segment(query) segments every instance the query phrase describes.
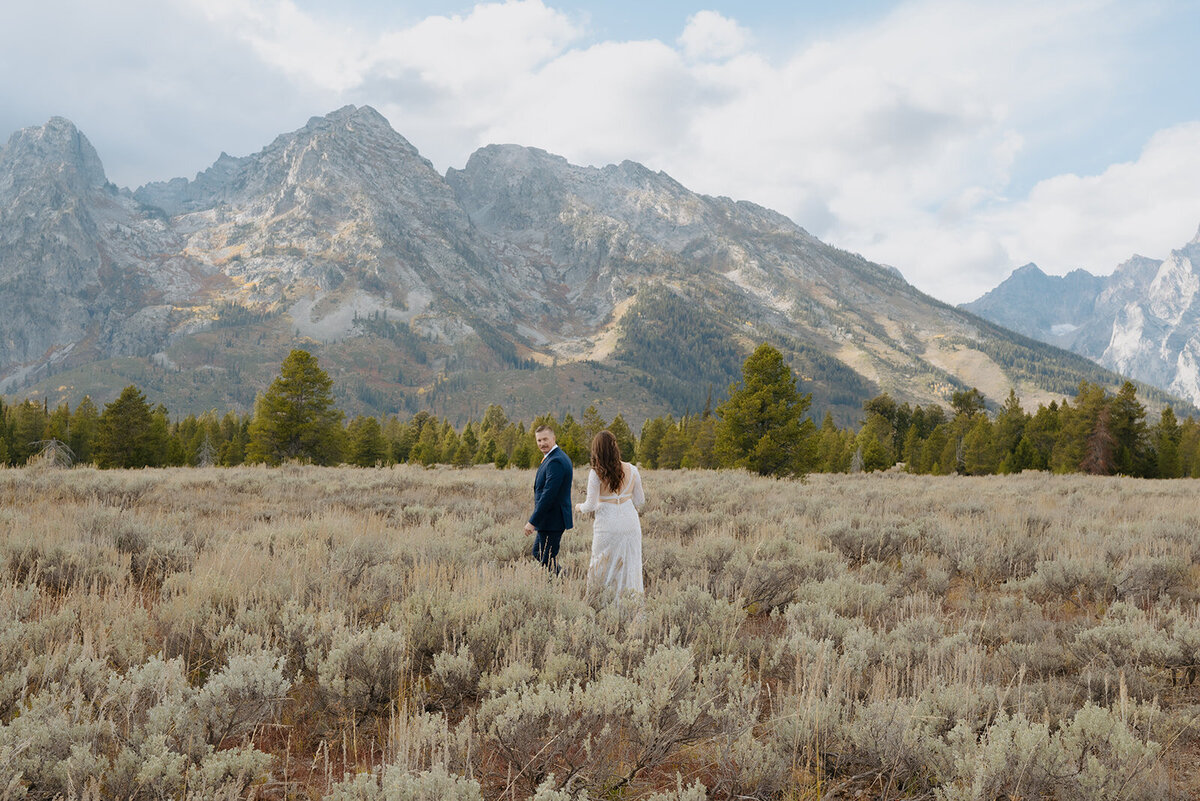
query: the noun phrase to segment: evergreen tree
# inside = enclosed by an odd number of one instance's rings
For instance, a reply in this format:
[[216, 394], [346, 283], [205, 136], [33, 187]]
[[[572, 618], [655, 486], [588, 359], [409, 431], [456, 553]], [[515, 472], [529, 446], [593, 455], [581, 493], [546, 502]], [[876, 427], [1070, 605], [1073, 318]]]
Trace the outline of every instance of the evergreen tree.
[[425, 420], [415, 445], [409, 455], [409, 461], [421, 464], [427, 467], [442, 461], [442, 454], [440, 448], [441, 437], [440, 432], [441, 427], [437, 418], [431, 416]]
[[524, 470], [531, 468], [541, 456], [536, 449], [530, 437], [524, 436], [516, 446], [511, 460], [514, 467]]
[[1114, 441], [1116, 472], [1126, 475], [1145, 476], [1152, 472], [1148, 436], [1148, 429], [1145, 421], [1146, 413], [1144, 406], [1137, 400], [1135, 386], [1127, 380], [1109, 404], [1110, 411], [1108, 425]]
[[1179, 447], [1180, 475], [1186, 477], [1200, 477], [1200, 422], [1189, 416], [1179, 427]]
[[994, 437], [994, 445], [997, 458], [1002, 460], [1015, 450], [1023, 436], [1025, 427], [1029, 417], [1024, 411], [1014, 390], [1010, 389], [1009, 395], [996, 419], [993, 433]]
[[1085, 444], [1083, 457], [1080, 461], [1079, 468], [1083, 472], [1095, 475], [1111, 475], [1116, 467], [1116, 457], [1117, 441], [1111, 432], [1110, 423], [1111, 413], [1108, 406], [1104, 406], [1100, 410], [1094, 427]]
[[986, 415], [981, 414], [976, 417], [974, 422], [963, 439], [963, 467], [966, 474], [971, 475], [989, 475], [996, 472], [997, 462], [993, 445], [993, 433], [992, 426]]
[[220, 424], [221, 444], [218, 449], [218, 462], [223, 466], [235, 466], [245, 463], [249, 424], [248, 418], [239, 418], [234, 412], [228, 412], [222, 419]]
[[151, 411], [151, 421], [150, 436], [152, 455], [148, 465], [152, 466], [183, 465], [183, 455], [181, 450], [172, 451], [171, 443], [169, 414], [164, 404], [159, 404]]
[[856, 451], [862, 451], [862, 469], [868, 472], [889, 469], [896, 461], [892, 448], [893, 436], [894, 432], [889, 417], [877, 411], [870, 411], [867, 421], [856, 438]]
[[316, 358], [306, 351], [297, 349], [282, 361], [280, 375], [258, 400], [249, 433], [250, 437], [247, 456], [250, 460], [274, 465], [289, 459], [299, 459], [322, 465], [336, 464], [341, 460], [342, 422], [343, 413], [335, 407], [331, 390], [333, 381], [318, 365]]
[[460, 437], [447, 420], [443, 425], [440, 436], [439, 451], [440, 457], [437, 461], [441, 463], [454, 463], [455, 458], [461, 443]]
[[43, 404], [29, 399], [9, 408], [12, 430], [9, 445], [9, 456], [11, 463], [18, 465], [25, 464], [38, 447], [37, 443], [45, 439], [48, 415]]
[[821, 472], [845, 472], [848, 468], [848, 464], [843, 457], [846, 450], [842, 432], [837, 428], [831, 413], [827, 412], [823, 420], [817, 439], [816, 469]]
[[[901, 456], [909, 472], [919, 472], [921, 451], [923, 443], [918, 426], [914, 424], [909, 427], [903, 444]], [[921, 411], [918, 407], [917, 412]]]
[[[1107, 395], [1103, 387], [1085, 381], [1080, 384], [1074, 406], [1069, 406], [1065, 400], [1059, 408], [1060, 425], [1050, 460], [1050, 468], [1057, 473], [1071, 473], [1081, 470], [1081, 465], [1088, 452], [1088, 444], [1095, 431], [1101, 411], [1107, 408], [1108, 402]], [[1099, 458], [1099, 452], [1093, 452], [1093, 458]], [[1109, 427], [1106, 420], [1105, 427], [1107, 433]]]
[[93, 447], [99, 423], [99, 411], [90, 397], [85, 395], [77, 405], [71, 417], [69, 438], [68, 443], [74, 453], [78, 463], [89, 463], [93, 461]]
[[919, 472], [924, 474], [947, 475], [955, 470], [954, 453], [955, 443], [951, 441], [948, 421], [935, 426], [922, 446]]
[[395, 463], [403, 463], [414, 461], [412, 455], [423, 429], [425, 423], [429, 416], [428, 412], [422, 410], [413, 415], [406, 423], [402, 423], [395, 419], [389, 420], [387, 428], [387, 436], [389, 443], [391, 460]]
[[590, 405], [584, 412], [582, 417], [581, 424], [583, 434], [582, 441], [586, 448], [590, 450], [592, 440], [597, 433], [608, 428], [608, 425], [600, 414], [595, 405]]
[[714, 449], [715, 448], [717, 421], [715, 417], [709, 416], [702, 416], [697, 425], [695, 434], [682, 460], [682, 467], [693, 469], [697, 468], [710, 469], [717, 467]]
[[720, 418], [714, 448], [718, 461], [724, 466], [742, 467], [763, 475], [803, 475], [812, 462], [815, 449], [813, 422], [804, 417], [811, 403], [811, 396], [798, 393], [795, 379], [779, 351], [764, 342], [743, 364], [743, 382], [731, 386], [729, 398], [715, 411]]
[[590, 439], [587, 439], [583, 428], [569, 413], [564, 416], [563, 421], [556, 433], [556, 442], [559, 447], [571, 460], [574, 465], [581, 465], [587, 463], [590, 458]]
[[620, 414], [617, 414], [609, 425], [609, 429], [616, 440], [624, 460], [632, 463], [637, 461], [636, 439], [630, 427]]
[[134, 468], [150, 466], [155, 463], [156, 440], [152, 430], [153, 414], [144, 396], [133, 384], [125, 388], [117, 399], [106, 405], [99, 418], [94, 448], [96, 465], [102, 468]]
[[488, 433], [497, 434], [505, 429], [510, 424], [501, 406], [493, 404], [488, 406], [480, 424], [480, 434]]
[[983, 412], [986, 407], [985, 399], [983, 395], [978, 389], [973, 387], [969, 390], [957, 391], [952, 394], [951, 407], [957, 416], [969, 418]]
[[70, 409], [66, 403], [61, 403], [48, 417], [42, 439], [56, 439], [69, 446], [70, 432]]
[[1040, 470], [1049, 469], [1051, 456], [1061, 427], [1061, 407], [1053, 401], [1047, 406], [1040, 405], [1037, 411], [1026, 424], [1022, 439], [1027, 441], [1032, 450], [1032, 458], [1025, 467], [1029, 469]]
[[1172, 408], [1168, 406], [1163, 409], [1159, 422], [1154, 431], [1156, 458], [1156, 476], [1162, 478], [1177, 478], [1182, 476], [1182, 462], [1180, 456], [1181, 429]]
[[661, 418], [648, 419], [643, 425], [637, 450], [638, 450], [639, 463], [651, 469], [657, 468], [659, 461], [659, 452], [662, 439], [668, 429], [674, 422], [668, 422], [669, 418]]
[[388, 451], [381, 426], [376, 418], [367, 416], [358, 416], [353, 419], [347, 429], [347, 462], [361, 467], [372, 467], [384, 461]]
[[658, 465], [659, 469], [679, 469], [682, 465], [684, 455], [688, 445], [684, 434], [681, 425], [677, 424], [668, 426], [659, 444]]

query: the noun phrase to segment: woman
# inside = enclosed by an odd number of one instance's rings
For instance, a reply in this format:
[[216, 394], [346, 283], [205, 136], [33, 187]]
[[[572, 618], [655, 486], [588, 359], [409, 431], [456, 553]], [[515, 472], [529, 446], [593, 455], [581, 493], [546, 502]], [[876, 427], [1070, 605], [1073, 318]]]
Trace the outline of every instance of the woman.
[[611, 431], [603, 430], [592, 440], [586, 500], [577, 507], [580, 512], [595, 512], [592, 554], [588, 574], [588, 595], [593, 598], [602, 593], [611, 597], [618, 597], [628, 591], [643, 593], [641, 542], [642, 534], [637, 508], [644, 504], [644, 495], [639, 472], [635, 466], [623, 461], [617, 441]]

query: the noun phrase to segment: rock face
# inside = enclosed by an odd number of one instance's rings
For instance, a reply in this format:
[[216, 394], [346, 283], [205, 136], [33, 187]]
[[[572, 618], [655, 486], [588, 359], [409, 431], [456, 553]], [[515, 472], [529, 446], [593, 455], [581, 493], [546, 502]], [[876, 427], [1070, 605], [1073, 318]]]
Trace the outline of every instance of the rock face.
[[[248, 157], [222, 156], [192, 180], [178, 178], [127, 192], [109, 184], [96, 153], [74, 126], [62, 119], [16, 133], [0, 151], [0, 390], [74, 403], [87, 392], [102, 402], [130, 381], [154, 389], [173, 411], [249, 406], [292, 346], [313, 349], [334, 377], [345, 408], [378, 414], [428, 407], [445, 414], [476, 414], [493, 401], [516, 413], [580, 409], [591, 399], [615, 398], [631, 417], [700, 407], [706, 383], [719, 397], [755, 344], [768, 340], [785, 350], [822, 406], [849, 420], [865, 398], [882, 391], [919, 403], [943, 400], [955, 390], [975, 385], [998, 401], [1013, 387], [1030, 402], [1071, 391], [1066, 379], [1116, 381], [1075, 356], [1040, 347], [921, 294], [894, 271], [822, 243], [784, 216], [751, 203], [695, 194], [668, 176], [631, 162], [583, 168], [544, 151], [511, 145], [482, 147], [463, 168], [442, 176], [372, 108], [347, 107], [311, 121]], [[1049, 326], [1087, 314], [1082, 306], [1045, 311]], [[1020, 365], [1053, 361], [1056, 385]], [[1187, 284], [1183, 274], [1160, 281], [1164, 294]], [[1146, 320], [1127, 315], [1122, 324], [1132, 332]], [[1154, 306], [1159, 316], [1186, 312]]]
[[1200, 401], [1200, 231], [1192, 241], [1162, 261], [1136, 256], [1118, 267], [1110, 277], [1095, 277], [1079, 269], [1064, 277], [1048, 277], [1032, 264], [1018, 269], [997, 288], [963, 308], [1026, 335], [1079, 353], [1110, 369], [1158, 387], [1195, 403]]
[[99, 158], [88, 140], [67, 119], [55, 118], [42, 127], [17, 131], [0, 150], [0, 364], [6, 373], [61, 360], [74, 350], [75, 357], [142, 354], [162, 337], [132, 316], [146, 309], [182, 301], [197, 292], [205, 270], [183, 253], [183, 242], [163, 221], [146, 214], [137, 202], [108, 182]]

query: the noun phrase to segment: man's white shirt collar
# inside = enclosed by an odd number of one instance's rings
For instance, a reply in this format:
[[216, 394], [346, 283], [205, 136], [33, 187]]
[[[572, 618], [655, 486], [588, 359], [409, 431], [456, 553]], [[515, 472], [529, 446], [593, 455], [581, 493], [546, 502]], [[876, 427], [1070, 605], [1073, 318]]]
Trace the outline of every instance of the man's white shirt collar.
[[555, 444], [550, 451], [546, 452], [543, 456], [542, 463], [559, 447]]

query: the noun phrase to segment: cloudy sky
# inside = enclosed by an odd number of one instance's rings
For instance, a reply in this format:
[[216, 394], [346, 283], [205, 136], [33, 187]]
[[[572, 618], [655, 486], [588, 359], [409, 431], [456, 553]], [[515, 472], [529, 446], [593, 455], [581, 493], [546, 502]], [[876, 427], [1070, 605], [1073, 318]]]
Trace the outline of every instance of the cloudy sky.
[[281, 133], [348, 103], [373, 105], [441, 170], [462, 166], [474, 148], [492, 142], [531, 144], [592, 166], [631, 159], [668, 173], [696, 191], [754, 201], [781, 211], [827, 242], [899, 268], [916, 286], [949, 303], [973, 299], [1030, 260], [1052, 274], [1080, 267], [1104, 274], [1135, 253], [1160, 258], [1191, 240], [1200, 224], [1200, 53], [1200, 3], [1190, 0], [889, 0], [759, 2], [534, 0], [488, 3], [376, 0], [40, 0], [8, 4], [0, 17], [0, 137], [58, 114], [74, 121], [97, 147], [111, 180], [126, 187], [198, 172], [224, 151], [237, 156], [255, 152]]

